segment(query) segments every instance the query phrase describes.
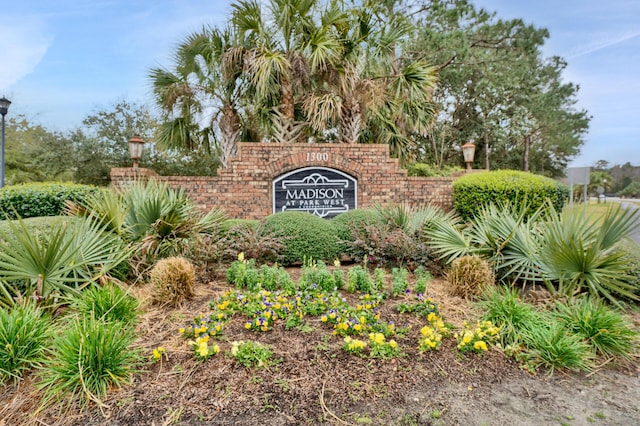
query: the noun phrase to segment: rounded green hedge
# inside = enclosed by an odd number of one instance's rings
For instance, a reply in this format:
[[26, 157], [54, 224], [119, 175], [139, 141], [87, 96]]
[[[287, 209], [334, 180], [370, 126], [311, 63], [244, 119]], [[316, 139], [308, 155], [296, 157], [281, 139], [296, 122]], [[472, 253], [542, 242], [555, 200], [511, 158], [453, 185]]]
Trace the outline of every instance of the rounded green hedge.
[[511, 203], [516, 204], [527, 201], [530, 214], [549, 200], [557, 210], [562, 209], [569, 196], [569, 188], [565, 185], [550, 178], [526, 172], [507, 170], [499, 170], [466, 174], [453, 182], [453, 202], [454, 208], [463, 220], [471, 220], [485, 206], [491, 203]]
[[354, 209], [340, 214], [336, 216], [331, 220], [336, 228], [337, 235], [343, 252], [348, 252], [349, 243], [354, 241], [356, 235], [362, 235], [368, 226], [382, 226], [384, 223], [383, 219], [377, 211], [373, 209]]
[[96, 186], [67, 183], [28, 183], [26, 184], [8, 186], [0, 189], [0, 220], [11, 219], [17, 219], [16, 214], [22, 218], [38, 217], [45, 216], [57, 216], [63, 213], [65, 201], [70, 200], [76, 202], [81, 202], [90, 194], [96, 193], [100, 190]]
[[279, 237], [284, 245], [281, 261], [284, 266], [298, 264], [310, 259], [328, 261], [332, 261], [339, 256], [340, 250], [336, 228], [332, 221], [321, 218], [306, 212], [283, 212], [268, 216], [259, 231], [264, 236]]

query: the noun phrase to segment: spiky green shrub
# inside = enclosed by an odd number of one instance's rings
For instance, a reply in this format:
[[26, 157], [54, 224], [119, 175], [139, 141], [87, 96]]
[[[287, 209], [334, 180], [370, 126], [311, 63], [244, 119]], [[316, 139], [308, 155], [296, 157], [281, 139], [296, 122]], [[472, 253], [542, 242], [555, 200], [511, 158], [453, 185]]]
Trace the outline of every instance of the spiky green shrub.
[[40, 365], [45, 358], [45, 352], [52, 334], [52, 323], [51, 318], [33, 303], [15, 305], [12, 309], [0, 308], [0, 384], [11, 378], [17, 379], [23, 376], [24, 372], [28, 371], [35, 367]]
[[419, 163], [413, 163], [407, 167], [407, 172], [408, 176], [427, 177], [441, 177], [450, 176], [455, 173], [463, 172], [463, 168], [452, 166], [446, 166], [439, 168], [433, 164]]
[[0, 189], [0, 220], [46, 216], [57, 216], [63, 214], [66, 201], [81, 202], [91, 195], [101, 191], [98, 187], [87, 185], [82, 185], [70, 183], [28, 183], [20, 185], [8, 186]]
[[112, 322], [119, 321], [129, 325], [133, 325], [137, 322], [139, 303], [137, 299], [129, 294], [126, 290], [116, 283], [109, 282], [102, 286], [96, 285], [86, 289], [77, 297], [72, 302], [70, 307], [72, 311], [84, 316], [92, 315], [106, 322]]
[[553, 374], [556, 369], [564, 369], [576, 371], [584, 370], [588, 370], [592, 367], [594, 355], [590, 347], [579, 335], [568, 332], [564, 326], [556, 322], [552, 322], [547, 326], [541, 326], [532, 328], [524, 332], [524, 339], [528, 350], [523, 354], [530, 368], [537, 369], [543, 366], [549, 370], [549, 374]]
[[334, 291], [337, 287], [333, 273], [329, 270], [324, 262], [320, 261], [308, 261], [302, 268], [301, 277], [299, 281], [299, 287], [304, 290], [314, 285], [318, 288], [328, 292]]
[[177, 306], [192, 298], [194, 294], [195, 280], [195, 270], [190, 261], [182, 257], [170, 257], [159, 260], [154, 266], [150, 272], [149, 280], [154, 287], [153, 299], [157, 303], [169, 306]]
[[340, 250], [337, 233], [332, 221], [326, 220], [305, 212], [284, 212], [267, 216], [260, 231], [260, 235], [281, 238], [284, 246], [280, 259], [284, 266], [302, 263], [306, 259], [314, 259], [326, 261], [332, 261], [339, 256]]
[[537, 310], [531, 305], [520, 300], [518, 289], [505, 288], [497, 287], [490, 287], [477, 304], [483, 315], [482, 319], [491, 322], [500, 328], [500, 336], [503, 347], [522, 344], [526, 333], [538, 327], [546, 325], [549, 321], [547, 317], [544, 313]]
[[618, 356], [629, 359], [637, 352], [638, 332], [634, 330], [633, 325], [627, 320], [623, 314], [614, 309], [607, 306], [600, 300], [588, 297], [584, 297], [578, 300], [571, 301], [567, 304], [557, 302], [555, 305], [554, 314], [569, 331], [579, 336], [588, 343], [594, 352], [606, 356]]
[[565, 185], [546, 177], [525, 172], [509, 170], [500, 170], [466, 174], [453, 182], [453, 190], [454, 208], [464, 221], [472, 220], [480, 211], [483, 207], [493, 203], [509, 203], [518, 204], [526, 200], [530, 213], [534, 212], [549, 201], [560, 211], [569, 197], [569, 190]]
[[392, 291], [391, 293], [393, 297], [397, 297], [407, 291], [409, 286], [408, 279], [408, 271], [404, 268], [392, 268]]
[[0, 297], [0, 304], [11, 304], [14, 299], [33, 295], [38, 296], [44, 304], [54, 303], [65, 296], [76, 294], [90, 282], [96, 282], [107, 275], [122, 262], [126, 261], [130, 255], [131, 250], [118, 236], [107, 232], [98, 224], [84, 220], [58, 221], [52, 224], [50, 232], [46, 234], [36, 234], [21, 220], [10, 223], [10, 232], [0, 228]]
[[77, 317], [67, 324], [62, 333], [53, 340], [48, 360], [41, 370], [41, 380], [38, 385], [44, 392], [43, 405], [62, 401], [66, 397], [69, 404], [79, 401], [84, 408], [90, 401], [97, 402], [106, 395], [110, 388], [119, 387], [129, 382], [141, 359], [138, 351], [130, 347], [135, 338], [133, 328], [119, 321], [105, 322], [90, 315]]
[[447, 275], [447, 280], [449, 284], [448, 290], [453, 295], [468, 299], [472, 299], [476, 298], [485, 292], [487, 288], [494, 285], [495, 281], [495, 277], [492, 268], [488, 262], [478, 256], [464, 256], [454, 260]]

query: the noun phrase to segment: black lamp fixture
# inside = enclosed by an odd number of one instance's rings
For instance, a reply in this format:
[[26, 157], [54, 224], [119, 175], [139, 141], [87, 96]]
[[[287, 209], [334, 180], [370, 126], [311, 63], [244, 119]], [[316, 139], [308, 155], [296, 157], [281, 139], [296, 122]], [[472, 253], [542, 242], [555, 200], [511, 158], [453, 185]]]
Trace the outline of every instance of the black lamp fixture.
[[133, 162], [133, 168], [138, 168], [138, 161], [141, 157], [143, 149], [145, 143], [138, 135], [134, 135], [133, 137], [129, 139], [128, 143], [129, 147], [130, 156]]
[[5, 117], [8, 112], [9, 107], [11, 102], [3, 96], [0, 100], [0, 114], [2, 117], [1, 122], [2, 120], [1, 127], [2, 128], [1, 135], [0, 160], [0, 188], [4, 188], [5, 174], [4, 148], [5, 144]]
[[472, 170], [472, 165], [474, 161], [475, 149], [475, 145], [470, 141], [461, 146], [462, 147], [463, 157], [467, 167], [467, 171]]

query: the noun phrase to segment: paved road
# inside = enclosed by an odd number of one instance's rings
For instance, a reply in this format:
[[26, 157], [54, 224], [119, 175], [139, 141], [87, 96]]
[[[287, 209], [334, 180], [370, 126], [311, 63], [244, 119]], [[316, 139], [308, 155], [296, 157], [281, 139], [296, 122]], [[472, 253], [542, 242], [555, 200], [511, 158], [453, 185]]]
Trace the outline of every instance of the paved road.
[[[640, 206], [635, 203], [640, 202], [640, 200], [636, 199], [623, 199], [615, 197], [610, 197], [606, 199], [609, 201], [620, 202], [622, 208], [629, 209], [636, 209], [636, 210], [640, 209]], [[639, 223], [637, 228], [629, 235], [640, 247], [640, 216], [638, 216], [638, 221]]]

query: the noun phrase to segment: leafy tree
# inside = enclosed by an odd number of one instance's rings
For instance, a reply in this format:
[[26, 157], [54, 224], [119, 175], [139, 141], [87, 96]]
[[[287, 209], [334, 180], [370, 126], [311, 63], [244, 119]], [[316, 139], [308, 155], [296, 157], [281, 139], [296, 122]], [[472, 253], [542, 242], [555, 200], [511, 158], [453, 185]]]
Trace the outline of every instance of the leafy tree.
[[[420, 2], [416, 17], [420, 31], [413, 41], [413, 54], [439, 65], [439, 85], [434, 95], [439, 107], [438, 124], [432, 133], [423, 138], [419, 151], [424, 161], [436, 160], [440, 163], [461, 163], [459, 146], [469, 140], [474, 140], [477, 146], [476, 164], [489, 168], [491, 160], [494, 168], [518, 168], [556, 176], [561, 174], [570, 158], [577, 153], [587, 129], [589, 118], [586, 112], [575, 110], [575, 97], [578, 87], [570, 83], [562, 83], [562, 72], [567, 64], [560, 58], [543, 59], [541, 49], [549, 35], [547, 29], [539, 29], [518, 19], [506, 21], [497, 18], [496, 14], [475, 7], [466, 0], [433, 0]], [[443, 146], [444, 134], [451, 143]]]
[[73, 131], [70, 137], [74, 146], [76, 167], [75, 178], [77, 182], [105, 185], [109, 183], [110, 169], [116, 167], [131, 167], [131, 161], [127, 142], [135, 133], [147, 142], [140, 163], [140, 167], [149, 167], [160, 174], [169, 175], [207, 175], [214, 174], [217, 163], [213, 158], [193, 154], [185, 155], [172, 151], [163, 151], [156, 149], [154, 143], [159, 127], [158, 121], [146, 106], [122, 100], [111, 107], [101, 109], [83, 119], [82, 126]]
[[9, 185], [37, 181], [70, 181], [73, 176], [73, 164], [72, 147], [70, 139], [61, 133], [49, 130], [39, 124], [34, 124], [32, 120], [23, 115], [7, 118], [5, 140], [6, 144], [5, 159], [5, 185]]

